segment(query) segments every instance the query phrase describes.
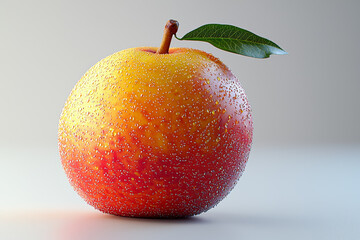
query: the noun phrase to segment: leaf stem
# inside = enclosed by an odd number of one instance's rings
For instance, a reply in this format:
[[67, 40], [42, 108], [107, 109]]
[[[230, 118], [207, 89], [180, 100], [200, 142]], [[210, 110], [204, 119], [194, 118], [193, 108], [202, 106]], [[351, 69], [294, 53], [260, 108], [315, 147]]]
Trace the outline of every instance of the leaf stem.
[[170, 19], [171, 20], [168, 20], [165, 26], [163, 38], [161, 44], [156, 53], [157, 54], [168, 54], [169, 52], [170, 45], [172, 38], [173, 35], [177, 32], [179, 24], [178, 21]]

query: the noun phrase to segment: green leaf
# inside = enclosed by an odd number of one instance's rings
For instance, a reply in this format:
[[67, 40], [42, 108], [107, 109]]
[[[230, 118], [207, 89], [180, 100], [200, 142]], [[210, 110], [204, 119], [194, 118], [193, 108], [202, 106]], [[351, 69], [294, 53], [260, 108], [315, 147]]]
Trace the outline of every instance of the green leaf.
[[203, 41], [207, 42], [220, 49], [231, 52], [251, 57], [258, 58], [268, 58], [272, 54], [287, 54], [283, 49], [273, 42], [246, 30], [231, 25], [213, 24], [208, 24], [200, 27], [188, 33], [181, 38], [175, 37], [179, 40], [186, 40]]

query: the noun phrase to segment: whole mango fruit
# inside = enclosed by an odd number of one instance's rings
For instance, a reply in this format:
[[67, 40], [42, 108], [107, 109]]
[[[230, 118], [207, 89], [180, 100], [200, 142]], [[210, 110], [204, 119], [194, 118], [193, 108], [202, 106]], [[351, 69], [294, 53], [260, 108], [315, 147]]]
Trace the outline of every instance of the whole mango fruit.
[[239, 81], [220, 60], [203, 51], [186, 48], [169, 48], [165, 54], [158, 53], [159, 49], [151, 47], [142, 47], [123, 50], [105, 58], [90, 68], [75, 86], [65, 104], [60, 118], [58, 140], [62, 164], [71, 184], [77, 192], [86, 202], [102, 212], [116, 215], [138, 217], [185, 217], [199, 214], [215, 206], [230, 192], [245, 169], [251, 146], [253, 129], [251, 111], [247, 98]]

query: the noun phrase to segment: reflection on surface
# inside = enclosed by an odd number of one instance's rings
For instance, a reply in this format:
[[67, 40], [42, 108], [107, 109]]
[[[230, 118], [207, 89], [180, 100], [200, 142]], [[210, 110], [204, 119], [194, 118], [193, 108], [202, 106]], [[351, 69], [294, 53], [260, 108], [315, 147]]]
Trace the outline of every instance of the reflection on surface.
[[[227, 237], [235, 237], [235, 233], [240, 236], [244, 235], [248, 236], [251, 231], [255, 231], [252, 235], [266, 236], [267, 232], [277, 229], [284, 229], [278, 233], [285, 234], [290, 229], [294, 230], [300, 226], [309, 227], [306, 221], [283, 217], [261, 216], [242, 216], [238, 214], [224, 213], [217, 214], [209, 212], [202, 215], [184, 219], [148, 219], [120, 217], [98, 213], [94, 214], [84, 214], [76, 216], [64, 224], [61, 229], [58, 229], [57, 236], [61, 239], [135, 239], [147, 239], [150, 235], [152, 239], [213, 239], [217, 238], [224, 239]], [[259, 228], [263, 232], [256, 232]]]

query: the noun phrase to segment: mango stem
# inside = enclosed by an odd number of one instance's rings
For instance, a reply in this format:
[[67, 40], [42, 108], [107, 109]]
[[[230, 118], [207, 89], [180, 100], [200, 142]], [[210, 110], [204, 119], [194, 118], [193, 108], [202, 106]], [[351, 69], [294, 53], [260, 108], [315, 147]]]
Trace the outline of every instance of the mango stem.
[[172, 38], [173, 35], [177, 32], [179, 24], [178, 21], [170, 19], [171, 20], [168, 20], [165, 26], [163, 38], [161, 44], [156, 53], [157, 54], [168, 54], [169, 52], [170, 45]]

